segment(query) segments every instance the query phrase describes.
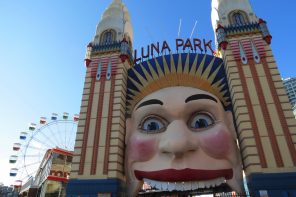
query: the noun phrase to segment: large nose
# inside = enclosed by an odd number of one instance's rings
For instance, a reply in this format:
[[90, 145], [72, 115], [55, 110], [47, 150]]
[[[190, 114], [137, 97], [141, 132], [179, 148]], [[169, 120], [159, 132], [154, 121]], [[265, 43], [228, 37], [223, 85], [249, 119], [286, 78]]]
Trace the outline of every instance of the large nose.
[[188, 128], [186, 123], [184, 121], [180, 120], [175, 120], [169, 124], [166, 130], [161, 137], [159, 144], [159, 148], [162, 154], [169, 154], [176, 157], [182, 157], [185, 153], [196, 151], [198, 147], [198, 142], [193, 137], [191, 132]]

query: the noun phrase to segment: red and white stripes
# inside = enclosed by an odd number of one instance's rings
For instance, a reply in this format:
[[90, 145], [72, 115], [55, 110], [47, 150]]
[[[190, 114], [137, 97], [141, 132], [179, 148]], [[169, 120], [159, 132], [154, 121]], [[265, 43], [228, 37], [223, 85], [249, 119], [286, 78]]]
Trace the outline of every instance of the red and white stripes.
[[98, 58], [92, 59], [92, 61], [90, 65], [90, 71], [91, 77], [95, 77], [97, 73], [98, 65], [101, 64], [101, 76], [104, 77], [106, 76], [106, 74], [108, 67], [109, 63], [111, 63], [111, 74], [112, 76], [116, 74], [116, 66], [118, 63], [118, 55], [113, 55], [109, 57]]
[[241, 61], [241, 56], [240, 45], [241, 45], [248, 60], [254, 60], [254, 56], [252, 48], [252, 42], [256, 49], [261, 59], [265, 57], [266, 53], [265, 54], [264, 43], [264, 39], [263, 41], [261, 37], [255, 37], [257, 38], [248, 39], [244, 39], [240, 41], [230, 41], [230, 45], [235, 59], [237, 61]]

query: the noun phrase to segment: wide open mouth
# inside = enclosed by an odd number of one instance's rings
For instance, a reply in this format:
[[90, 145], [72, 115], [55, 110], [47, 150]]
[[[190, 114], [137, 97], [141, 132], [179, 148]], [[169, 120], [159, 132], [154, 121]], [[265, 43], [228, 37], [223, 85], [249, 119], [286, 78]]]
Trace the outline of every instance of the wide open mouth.
[[138, 180], [143, 180], [147, 184], [156, 189], [161, 190], [171, 191], [175, 190], [180, 191], [186, 191], [193, 190], [210, 188], [214, 188], [220, 186], [230, 179], [233, 177], [233, 173], [232, 169], [212, 170], [207, 170], [185, 169], [180, 170], [172, 169], [168, 169], [164, 170], [146, 172], [144, 171], [135, 170], [135, 175]]

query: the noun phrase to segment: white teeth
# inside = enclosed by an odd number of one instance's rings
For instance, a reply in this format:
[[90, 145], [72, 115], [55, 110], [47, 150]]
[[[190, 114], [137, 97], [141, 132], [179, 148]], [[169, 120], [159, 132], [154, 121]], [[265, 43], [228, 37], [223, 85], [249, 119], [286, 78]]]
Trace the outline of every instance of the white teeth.
[[162, 182], [162, 190], [168, 190], [168, 183], [166, 182]]
[[226, 182], [226, 180], [225, 179], [221, 177], [222, 178], [218, 178], [216, 182], [216, 186], [222, 185], [221, 184]]
[[178, 182], [174, 184], [176, 185], [175, 190], [179, 191], [183, 191], [183, 186], [182, 182]]
[[205, 186], [206, 188], [210, 188], [211, 186], [211, 182], [207, 182], [209, 181], [205, 182]]
[[198, 182], [199, 189], [200, 188], [205, 188], [205, 184], [204, 181], [202, 181]]
[[168, 191], [173, 191], [175, 188], [175, 183], [170, 183], [169, 181], [168, 186]]
[[159, 190], [166, 191], [171, 191], [175, 190], [180, 191], [184, 191], [195, 190], [201, 188], [209, 188], [218, 186], [226, 182], [225, 178], [221, 177], [215, 179], [203, 181], [182, 182], [164, 182], [156, 181], [148, 179], [144, 179], [143, 181], [152, 187], [154, 187]]
[[156, 181], [154, 181], [154, 187], [156, 187], [158, 189], [162, 190], [162, 182]]
[[184, 191], [187, 191], [192, 189], [192, 186], [193, 182], [185, 182], [184, 187]]
[[198, 182], [194, 181], [196, 182], [190, 182], [192, 183], [191, 188], [193, 190], [195, 190], [199, 188]]

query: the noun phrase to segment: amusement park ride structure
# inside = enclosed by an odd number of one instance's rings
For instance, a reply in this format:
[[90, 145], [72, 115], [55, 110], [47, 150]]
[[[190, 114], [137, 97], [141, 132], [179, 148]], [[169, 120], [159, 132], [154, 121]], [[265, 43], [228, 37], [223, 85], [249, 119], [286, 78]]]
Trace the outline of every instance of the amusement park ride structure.
[[[9, 162], [12, 166], [10, 172], [10, 176], [14, 178], [14, 189], [24, 196], [40, 193], [53, 192], [58, 189], [58, 193], [64, 191], [63, 183], [68, 182], [70, 171], [73, 153], [79, 115], [75, 114], [71, 119], [68, 113], [64, 112], [61, 118], [54, 112], [48, 120], [46, 117], [41, 117], [38, 124], [34, 123], [30, 123], [27, 131], [20, 132], [19, 141], [13, 144], [13, 150], [14, 154], [10, 156]], [[49, 185], [51, 185], [51, 189], [49, 189]]]

